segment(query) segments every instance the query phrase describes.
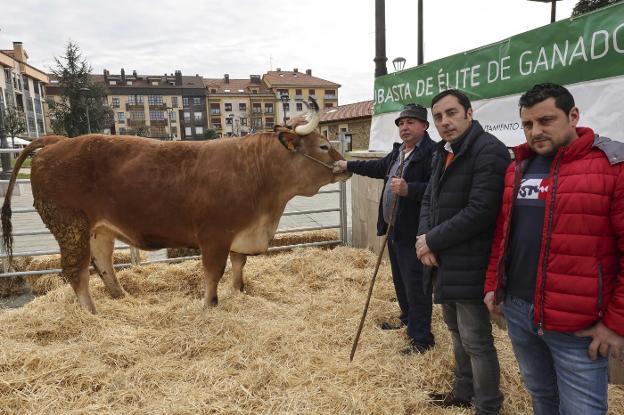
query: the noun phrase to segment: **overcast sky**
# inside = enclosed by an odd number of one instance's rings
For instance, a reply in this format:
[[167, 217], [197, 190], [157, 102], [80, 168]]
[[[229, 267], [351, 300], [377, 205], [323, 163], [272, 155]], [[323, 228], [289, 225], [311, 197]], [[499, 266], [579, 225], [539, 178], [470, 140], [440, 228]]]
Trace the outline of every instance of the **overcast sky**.
[[[193, 1], [131, 0], [122, 1], [62, 0], [19, 0], [3, 2], [0, 24], [0, 49], [10, 49], [13, 41], [21, 41], [30, 57], [29, 64], [47, 72], [54, 66], [54, 57], [63, 56], [68, 39], [76, 42], [95, 73], [102, 73], [103, 68], [118, 74], [121, 67], [144, 75], [172, 73], [178, 68], [183, 74], [217, 78], [228, 72], [231, 78], [246, 78], [251, 74], [261, 74], [271, 69], [312, 69], [313, 75], [341, 84], [338, 103], [343, 104], [372, 99], [375, 64], [375, 0], [197, 0]], [[475, 48], [548, 24], [550, 20], [550, 4], [524, 0], [424, 0], [424, 58], [426, 62]], [[415, 66], [417, 61], [417, 0], [386, 0], [386, 32], [388, 71], [393, 72], [392, 59], [401, 55], [407, 59], [406, 67]], [[577, 0], [565, 0], [557, 2], [557, 20], [568, 18]]]

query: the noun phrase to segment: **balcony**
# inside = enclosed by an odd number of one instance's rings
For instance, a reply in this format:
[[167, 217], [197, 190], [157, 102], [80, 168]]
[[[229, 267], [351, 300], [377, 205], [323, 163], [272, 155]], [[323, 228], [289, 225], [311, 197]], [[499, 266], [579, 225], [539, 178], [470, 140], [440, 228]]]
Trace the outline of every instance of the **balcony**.
[[146, 125], [145, 120], [133, 120], [131, 119], [127, 121], [127, 125], [132, 128], [145, 127]]
[[264, 112], [264, 114], [274, 114], [274, 112], [273, 108], [266, 108]]
[[211, 109], [210, 111], [210, 115], [220, 115], [221, 113], [220, 109]]
[[296, 100], [300, 101], [304, 99], [304, 98], [302, 94], [296, 94], [295, 96], [295, 100]]
[[150, 120], [150, 125], [155, 126], [166, 126], [167, 124], [167, 120], [166, 120], [162, 119], [164, 120]]
[[167, 109], [167, 104], [163, 103], [161, 104], [149, 104], [149, 109], [152, 110], [163, 110]]
[[144, 104], [142, 103], [126, 103], [126, 109], [127, 111], [138, 110], [144, 110]]
[[217, 130], [221, 130], [222, 128], [222, 124], [213, 123], [212, 126], [213, 129]]
[[337, 100], [337, 95], [333, 94], [325, 94], [324, 97], [325, 100]]

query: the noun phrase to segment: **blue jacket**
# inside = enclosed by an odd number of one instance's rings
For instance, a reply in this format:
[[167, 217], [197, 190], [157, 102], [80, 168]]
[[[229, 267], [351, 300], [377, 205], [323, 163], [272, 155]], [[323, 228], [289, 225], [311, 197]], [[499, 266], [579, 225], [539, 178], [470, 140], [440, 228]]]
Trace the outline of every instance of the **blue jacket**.
[[[411, 160], [402, 174], [408, 185], [408, 192], [407, 196], [399, 198], [394, 229], [390, 237], [394, 242], [414, 245], [419, 225], [420, 207], [431, 173], [431, 159], [435, 144], [426, 132], [419, 145], [411, 156]], [[348, 161], [347, 170], [356, 174], [378, 179], [383, 179], [386, 186], [390, 169], [399, 156], [399, 149], [402, 143], [395, 143], [391, 152], [382, 159], [376, 160]], [[383, 200], [383, 189], [380, 197], [377, 230], [377, 235], [384, 235], [387, 230], [387, 225], [384, 220], [382, 208]]]

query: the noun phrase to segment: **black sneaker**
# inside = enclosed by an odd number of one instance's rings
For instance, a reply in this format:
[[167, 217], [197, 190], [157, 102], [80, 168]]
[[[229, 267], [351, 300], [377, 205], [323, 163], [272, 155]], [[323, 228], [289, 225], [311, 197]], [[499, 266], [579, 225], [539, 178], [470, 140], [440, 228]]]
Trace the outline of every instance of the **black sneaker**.
[[390, 322], [386, 321], [381, 324], [380, 327], [383, 330], [397, 330], [402, 328], [405, 327], [405, 324], [401, 322], [397, 323]]
[[412, 344], [400, 350], [400, 353], [405, 355], [416, 354], [423, 354], [425, 353], [432, 348], [433, 348], [433, 345], [424, 346], [419, 344]]
[[430, 393], [429, 396], [431, 404], [438, 407], [443, 407], [445, 408], [450, 407], [469, 408], [472, 406], [472, 402], [469, 400], [462, 399], [454, 396], [452, 392], [447, 393]]

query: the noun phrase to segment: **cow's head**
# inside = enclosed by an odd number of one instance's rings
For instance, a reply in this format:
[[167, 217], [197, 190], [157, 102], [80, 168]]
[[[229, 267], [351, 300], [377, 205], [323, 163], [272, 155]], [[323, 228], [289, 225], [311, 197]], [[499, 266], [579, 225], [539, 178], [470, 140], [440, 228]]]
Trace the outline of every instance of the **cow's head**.
[[335, 173], [333, 170], [334, 163], [339, 160], [345, 160], [342, 156], [332, 145], [327, 138], [318, 133], [317, 129], [319, 121], [319, 107], [314, 99], [310, 97], [310, 105], [306, 103], [308, 110], [306, 114], [298, 116], [292, 119], [288, 127], [283, 127], [279, 126], [275, 128], [279, 139], [284, 146], [291, 152], [296, 153], [300, 156], [298, 162], [302, 169], [301, 171], [318, 178], [322, 185], [348, 179], [352, 174], [345, 172]]

